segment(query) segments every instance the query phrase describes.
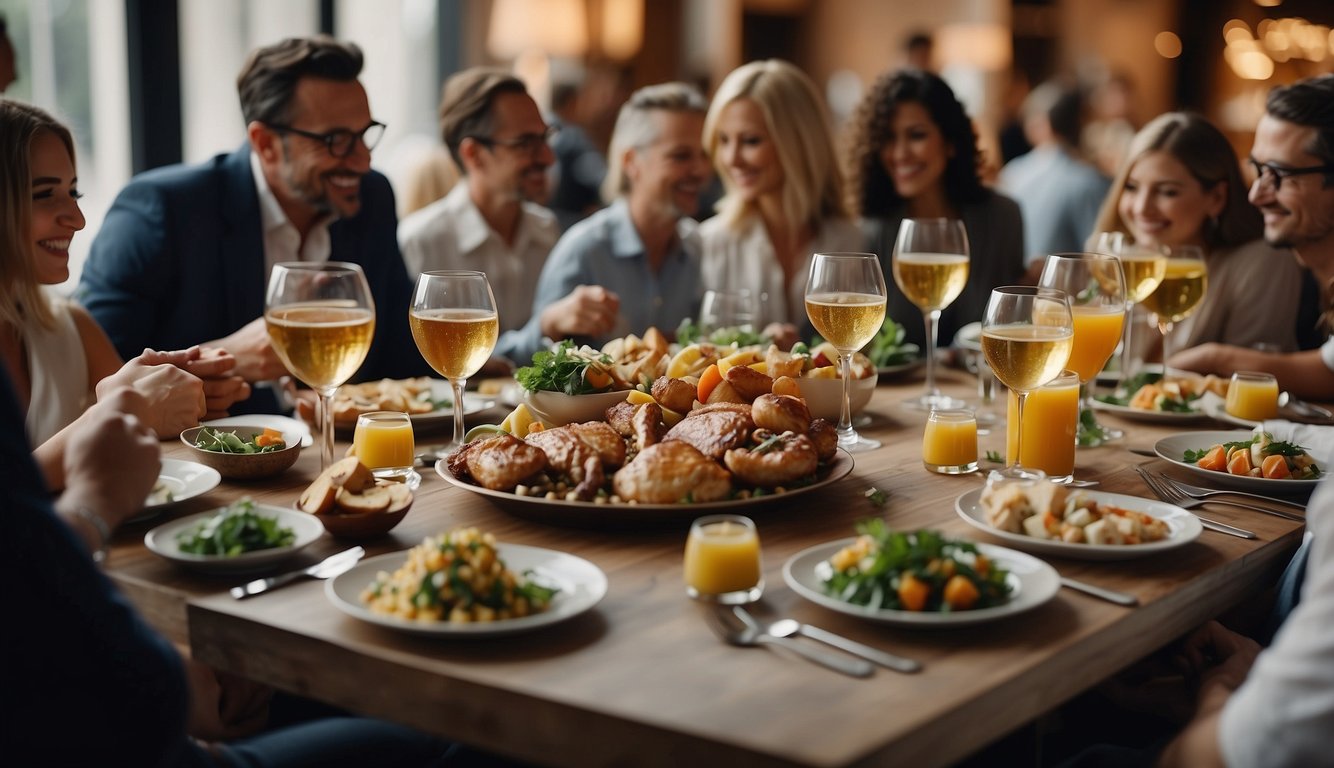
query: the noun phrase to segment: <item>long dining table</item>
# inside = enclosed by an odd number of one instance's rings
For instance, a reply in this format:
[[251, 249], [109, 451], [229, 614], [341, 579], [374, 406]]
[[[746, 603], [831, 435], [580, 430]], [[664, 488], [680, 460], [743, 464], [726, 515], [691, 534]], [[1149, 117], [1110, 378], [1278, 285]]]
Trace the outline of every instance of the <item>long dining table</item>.
[[[983, 485], [980, 475], [944, 476], [927, 472], [920, 461], [925, 415], [901, 405], [923, 387], [920, 377], [880, 383], [861, 431], [884, 442], [878, 450], [856, 454], [850, 475], [806, 494], [759, 499], [741, 509], [759, 526], [766, 590], [753, 611], [765, 618], [792, 617], [924, 664], [921, 673], [906, 675], [880, 669], [870, 678], [854, 679], [769, 649], [731, 647], [719, 640], [683, 588], [682, 555], [691, 512], [664, 526], [638, 526], [633, 506], [615, 511], [624, 525], [575, 527], [554, 506], [516, 517], [485, 497], [445, 482], [428, 467], [409, 514], [389, 535], [364, 543], [369, 555], [406, 550], [427, 536], [468, 525], [492, 532], [502, 542], [561, 550], [589, 560], [608, 575], [609, 591], [594, 610], [530, 633], [486, 639], [445, 639], [415, 636], [360, 621], [334, 608], [319, 581], [307, 580], [244, 601], [231, 598], [227, 589], [248, 578], [207, 577], [181, 569], [144, 548], [144, 532], [165, 520], [210, 509], [243, 498], [290, 507], [319, 470], [318, 449], [304, 450], [293, 468], [273, 479], [223, 484], [151, 521], [125, 527], [117, 534], [106, 569], [155, 627], [212, 666], [363, 714], [392, 720], [520, 760], [542, 765], [929, 766], [955, 763], [1101, 682], [1212, 617], [1259, 596], [1281, 570], [1302, 538], [1303, 523], [1219, 504], [1208, 505], [1207, 516], [1257, 533], [1253, 541], [1205, 530], [1195, 542], [1150, 557], [1104, 562], [1044, 557], [1061, 575], [1135, 595], [1140, 605], [1131, 609], [1066, 589], [1037, 609], [989, 623], [952, 629], [905, 628], [866, 622], [807, 602], [784, 583], [782, 564], [803, 548], [853, 535], [857, 521], [880, 515], [896, 530], [930, 528], [981, 542], [1003, 543], [958, 518], [954, 499]], [[1132, 454], [1173, 433], [1220, 426], [1145, 423], [1103, 415], [1102, 420], [1127, 432], [1122, 440], [1077, 454], [1076, 477], [1100, 482], [1098, 490], [1153, 497], [1133, 468], [1180, 472], [1165, 461]], [[325, 535], [278, 571], [310, 564], [349, 546]], [[945, 370], [938, 379], [955, 397], [972, 394], [974, 379], [963, 371]], [[981, 451], [1004, 451], [1003, 422], [981, 441]], [[179, 441], [167, 441], [164, 457], [190, 458]], [[888, 496], [882, 507], [867, 498], [872, 487]], [[505, 410], [495, 409], [480, 420], [498, 423]], [[418, 446], [437, 441], [419, 433]]]

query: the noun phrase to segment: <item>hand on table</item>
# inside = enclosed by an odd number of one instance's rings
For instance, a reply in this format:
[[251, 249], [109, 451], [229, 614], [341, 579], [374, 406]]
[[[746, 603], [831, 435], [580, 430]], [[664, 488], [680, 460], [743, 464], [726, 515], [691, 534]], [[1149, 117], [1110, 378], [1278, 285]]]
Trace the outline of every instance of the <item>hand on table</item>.
[[188, 350], [164, 353], [146, 349], [142, 354], [130, 360], [119, 370], [96, 384], [96, 391], [99, 401], [108, 393], [123, 387], [131, 387], [148, 401], [145, 409], [135, 414], [161, 437], [172, 437], [184, 429], [196, 425], [208, 409], [203, 382], [197, 377], [178, 367], [173, 360], [185, 360]]
[[271, 344], [264, 318], [259, 317], [227, 336], [207, 343], [206, 347], [220, 348], [231, 354], [236, 360], [235, 373], [248, 382], [266, 381], [277, 379], [287, 374], [287, 370]]
[[540, 323], [543, 335], [557, 341], [572, 336], [604, 336], [615, 328], [619, 311], [619, 299], [616, 294], [600, 286], [579, 285], [565, 297], [551, 304], [542, 311]]

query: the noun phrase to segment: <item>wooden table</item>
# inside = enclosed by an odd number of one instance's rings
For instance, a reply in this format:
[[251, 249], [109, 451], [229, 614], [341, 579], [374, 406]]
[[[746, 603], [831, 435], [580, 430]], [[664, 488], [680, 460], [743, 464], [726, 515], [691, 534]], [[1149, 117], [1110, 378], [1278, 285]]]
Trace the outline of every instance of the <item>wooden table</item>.
[[[924, 672], [908, 676], [880, 670], [871, 679], [854, 680], [773, 651], [727, 647], [715, 637], [683, 590], [681, 561], [686, 529], [614, 532], [579, 530], [513, 518], [482, 498], [426, 473], [411, 514], [389, 536], [366, 547], [370, 555], [409, 548], [426, 535], [468, 524], [491, 530], [501, 541], [565, 550], [598, 564], [611, 580], [608, 595], [593, 612], [536, 633], [482, 641], [443, 641], [407, 636], [347, 617], [328, 603], [319, 582], [303, 582], [248, 601], [235, 601], [224, 591], [237, 582], [187, 574], [147, 552], [140, 541], [150, 522], [122, 530], [111, 555], [109, 573], [161, 631], [189, 645], [197, 658], [217, 667], [363, 713], [397, 721], [534, 763], [571, 766], [598, 765], [943, 765], [965, 757], [1255, 593], [1273, 579], [1301, 538], [1301, 524], [1226, 506], [1211, 506], [1207, 515], [1257, 532], [1258, 542], [1207, 532], [1190, 546], [1149, 558], [1107, 563], [1049, 560], [1063, 574], [1139, 596], [1142, 606], [1131, 610], [1063, 589], [1047, 606], [1000, 622], [957, 630], [909, 630], [864, 623], [805, 602], [783, 584], [783, 561], [807, 546], [851, 535], [856, 520], [881, 513], [897, 528], [935, 527], [952, 534], [989, 540], [955, 516], [954, 498], [980, 485], [977, 476], [945, 477], [926, 472], [919, 461], [923, 416], [899, 405], [923, 386], [918, 379], [879, 387], [869, 409], [874, 422], [863, 431], [884, 441], [883, 449], [858, 455], [852, 475], [815, 494], [767, 502], [748, 510], [760, 527], [767, 590], [757, 612], [770, 617], [790, 616], [924, 662]], [[1131, 468], [1141, 463], [1168, 466], [1127, 452], [1179, 430], [1103, 418], [1129, 432], [1122, 443], [1078, 452], [1076, 476], [1101, 481], [1103, 490], [1150, 496]], [[307, 450], [292, 470], [272, 481], [224, 484], [172, 514], [181, 515], [219, 506], [243, 495], [288, 506], [318, 471], [318, 451]], [[941, 383], [956, 395], [968, 395], [971, 377], [944, 370]], [[324, 537], [304, 553], [311, 563], [346, 546]], [[878, 510], [863, 495], [871, 486], [889, 492], [889, 503]], [[992, 433], [981, 448], [1003, 450], [1003, 434]]]

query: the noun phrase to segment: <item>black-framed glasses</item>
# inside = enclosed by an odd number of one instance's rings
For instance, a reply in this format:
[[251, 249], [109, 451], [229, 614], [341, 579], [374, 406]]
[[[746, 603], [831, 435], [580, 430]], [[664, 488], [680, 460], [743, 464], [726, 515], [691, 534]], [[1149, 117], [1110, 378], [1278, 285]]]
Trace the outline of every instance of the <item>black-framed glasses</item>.
[[1294, 168], [1282, 166], [1267, 162], [1263, 163], [1251, 158], [1247, 158], [1256, 175], [1256, 181], [1261, 181], [1267, 178], [1271, 180], [1275, 191], [1280, 190], [1283, 179], [1294, 176], [1314, 174], [1334, 174], [1334, 164]]
[[536, 154], [542, 147], [547, 146], [554, 137], [558, 134], [560, 129], [558, 125], [550, 125], [541, 134], [531, 133], [526, 133], [514, 138], [502, 140], [488, 137], [474, 136], [470, 138], [490, 148], [500, 146], [530, 154]]
[[316, 133], [281, 124], [267, 123], [269, 128], [280, 133], [290, 133], [324, 143], [331, 156], [342, 159], [351, 153], [358, 139], [366, 146], [367, 151], [373, 150], [383, 136], [386, 126], [382, 123], [373, 121], [358, 133], [344, 128], [322, 133]]

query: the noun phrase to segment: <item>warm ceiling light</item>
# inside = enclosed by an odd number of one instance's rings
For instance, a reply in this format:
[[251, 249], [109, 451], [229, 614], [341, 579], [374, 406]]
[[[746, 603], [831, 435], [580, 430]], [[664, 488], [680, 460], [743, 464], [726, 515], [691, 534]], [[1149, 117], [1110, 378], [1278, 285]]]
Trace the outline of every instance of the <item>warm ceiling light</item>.
[[1253, 0], [1257, 6], [1269, 8], [1280, 6], [1283, 0]]
[[1180, 56], [1182, 52], [1182, 43], [1179, 37], [1174, 33], [1170, 31], [1162, 31], [1155, 36], [1154, 41], [1154, 47], [1160, 56], [1169, 59], [1174, 59]]
[[1245, 22], [1238, 19], [1232, 19], [1224, 24], [1223, 29], [1223, 36], [1225, 40], [1230, 43], [1235, 39], [1251, 39], [1252, 35], [1249, 25]]

